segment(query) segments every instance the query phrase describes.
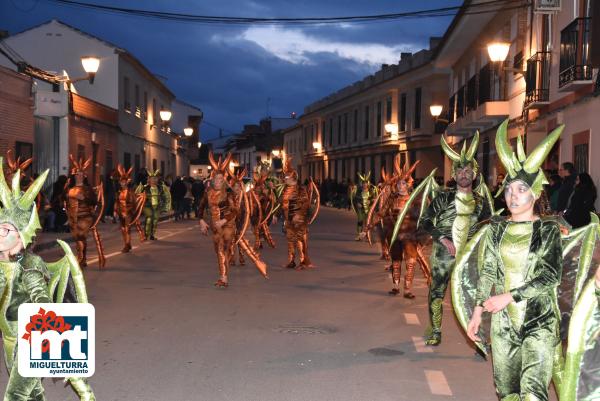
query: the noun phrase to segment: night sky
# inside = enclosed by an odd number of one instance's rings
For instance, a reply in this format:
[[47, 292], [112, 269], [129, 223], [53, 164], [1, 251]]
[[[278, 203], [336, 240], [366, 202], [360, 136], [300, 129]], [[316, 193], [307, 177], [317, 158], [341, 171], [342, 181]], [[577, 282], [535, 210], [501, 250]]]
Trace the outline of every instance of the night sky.
[[[452, 17], [442, 17], [371, 23], [310, 26], [252, 26], [206, 25], [134, 17], [58, 5], [42, 0], [0, 0], [0, 28], [15, 33], [52, 19], [57, 19], [127, 49], [156, 74], [167, 78], [166, 83], [178, 98], [201, 108], [204, 112], [206, 122], [201, 129], [203, 140], [217, 136], [219, 126], [226, 135], [240, 131], [244, 124], [256, 123], [265, 116], [287, 117], [294, 111], [301, 115], [305, 106], [378, 70], [382, 63], [397, 63], [402, 51], [414, 52], [427, 47], [429, 36], [442, 36]], [[90, 3], [167, 12], [240, 17], [324, 17], [393, 13], [460, 5], [461, 0], [432, 0], [416, 2], [412, 0], [304, 0], [300, 1], [276, 0], [146, 0], [142, 1], [124, 0], [82, 0]]]

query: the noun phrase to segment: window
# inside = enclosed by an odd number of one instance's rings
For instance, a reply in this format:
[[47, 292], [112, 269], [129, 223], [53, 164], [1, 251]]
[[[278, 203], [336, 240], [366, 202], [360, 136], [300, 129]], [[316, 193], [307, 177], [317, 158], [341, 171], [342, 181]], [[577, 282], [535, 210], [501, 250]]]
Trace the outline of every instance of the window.
[[392, 98], [390, 97], [389, 96], [386, 100], [386, 123], [390, 123], [392, 119]]
[[356, 109], [354, 110], [353, 129], [353, 139], [355, 143], [358, 139], [358, 109]]
[[135, 116], [139, 118], [141, 117], [140, 100], [140, 89], [138, 84], [136, 84], [135, 87], [134, 95], [135, 97]]
[[85, 160], [86, 156], [85, 151], [85, 146], [81, 144], [78, 144], [77, 147], [77, 159], [80, 160]]
[[344, 116], [344, 144], [347, 144], [348, 142], [348, 113], [345, 113]]
[[376, 132], [377, 137], [379, 137], [381, 136], [382, 124], [382, 103], [380, 100], [377, 104], [377, 109]]
[[152, 122], [154, 125], [158, 125], [158, 112], [156, 100], [154, 97], [152, 101], [153, 120]]
[[[129, 169], [131, 166], [131, 154], [125, 151], [123, 159], [123, 164], [125, 169]], [[136, 172], [138, 171], [139, 167], [140, 166], [136, 166]], [[139, 155], [138, 158], [139, 160]]]
[[149, 121], [148, 120], [148, 95], [146, 91], [144, 91], [144, 96], [143, 113], [143, 117], [145, 122]]
[[334, 119], [330, 118], [329, 123], [329, 145], [332, 146], [333, 146], [333, 120]]
[[[135, 154], [134, 157], [134, 169], [136, 172], [139, 171], [141, 167], [141, 163], [140, 156], [139, 154]], [[144, 161], [144, 167], [145, 165], [145, 152], [143, 153], [144, 157], [143, 159]], [[129, 154], [129, 158], [130, 160], [130, 156]], [[129, 163], [130, 165], [130, 162]]]
[[364, 112], [364, 125], [365, 129], [364, 134], [364, 138], [367, 139], [369, 138], [369, 131], [370, 129], [369, 124], [370, 120], [369, 111], [369, 106], [366, 106]]
[[123, 86], [124, 106], [124, 110], [127, 112], [131, 112], [131, 107], [129, 89], [129, 79], [128, 77], [124, 77], [123, 82]]
[[112, 173], [113, 165], [113, 152], [110, 150], [106, 150], [105, 153], [105, 160], [104, 164], [105, 170], [107, 173], [108, 175], [111, 171]]
[[156, 171], [158, 167], [157, 159], [153, 158], [152, 161], [152, 167], [153, 171]]
[[415, 93], [415, 105], [414, 122], [414, 126], [415, 130], [420, 128], [421, 118], [421, 103], [422, 89], [420, 88], [416, 88]]
[[337, 133], [338, 133], [337, 144], [339, 145], [341, 144], [342, 128], [342, 116], [340, 115], [338, 116]]
[[[321, 133], [320, 137], [323, 142], [325, 142], [325, 125], [326, 125], [324, 120], [323, 119], [321, 126]], [[324, 143], [323, 145], [325, 145]]]
[[161, 175], [165, 176], [166, 174], [165, 166], [165, 162], [161, 160], [160, 165], [160, 167]]
[[406, 93], [402, 93], [404, 94], [401, 94], [400, 107], [400, 129], [398, 129], [402, 132], [406, 131], [406, 123], [407, 103], [407, 97]]

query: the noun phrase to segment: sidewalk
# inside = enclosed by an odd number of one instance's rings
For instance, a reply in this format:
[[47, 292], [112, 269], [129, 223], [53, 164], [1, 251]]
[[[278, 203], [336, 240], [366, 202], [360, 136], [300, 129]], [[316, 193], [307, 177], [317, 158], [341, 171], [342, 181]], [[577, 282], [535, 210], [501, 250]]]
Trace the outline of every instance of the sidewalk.
[[[53, 247], [58, 246], [57, 239], [63, 240], [67, 243], [72, 244], [74, 240], [70, 232], [57, 233], [53, 232], [39, 232], [36, 239], [33, 249], [34, 252], [38, 252], [53, 248]], [[98, 227], [100, 235], [103, 241], [118, 237], [119, 239], [121, 236], [120, 225], [117, 218], [117, 223], [113, 223], [111, 218], [105, 218], [106, 223], [99, 222]], [[160, 217], [158, 221], [166, 221], [172, 219], [174, 215], [173, 212]], [[132, 232], [136, 230], [132, 227]]]

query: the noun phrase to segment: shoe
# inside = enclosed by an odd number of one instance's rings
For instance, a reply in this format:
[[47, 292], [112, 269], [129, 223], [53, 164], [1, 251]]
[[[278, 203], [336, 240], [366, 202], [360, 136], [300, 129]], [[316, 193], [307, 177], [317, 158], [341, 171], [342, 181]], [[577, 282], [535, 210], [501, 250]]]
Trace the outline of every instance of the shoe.
[[131, 245], [125, 245], [121, 251], [123, 253], [128, 253], [131, 249], [132, 248]]
[[226, 288], [228, 287], [228, 283], [220, 279], [218, 281], [214, 283], [214, 286], [220, 288]]
[[441, 333], [439, 332], [432, 332], [430, 335], [425, 338], [425, 345], [434, 346], [438, 346], [441, 342]]
[[158, 240], [154, 237], [156, 236], [151, 235], [153, 236], [150, 236], [150, 240]]
[[404, 298], [410, 299], [414, 299], [415, 297], [415, 295], [411, 293], [413, 292], [407, 291], [405, 291], [404, 294]]
[[400, 291], [399, 290], [399, 289], [394, 288], [388, 292], [389, 295], [393, 295], [394, 296], [398, 295]]
[[289, 264], [285, 266], [287, 267], [285, 268], [292, 269], [296, 267], [296, 265], [294, 261], [290, 261], [292, 262], [288, 263]]

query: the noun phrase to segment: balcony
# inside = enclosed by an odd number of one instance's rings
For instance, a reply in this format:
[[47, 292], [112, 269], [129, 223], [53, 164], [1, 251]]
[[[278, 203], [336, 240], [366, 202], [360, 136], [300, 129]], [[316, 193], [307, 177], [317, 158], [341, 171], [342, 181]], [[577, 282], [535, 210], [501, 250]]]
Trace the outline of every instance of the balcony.
[[560, 92], [574, 91], [585, 85], [592, 84], [592, 67], [590, 59], [591, 31], [591, 18], [578, 18], [561, 31], [560, 58], [559, 89]]
[[526, 88], [525, 107], [531, 109], [536, 109], [548, 104], [549, 104], [550, 73], [551, 59], [551, 52], [536, 52], [527, 62], [527, 70], [525, 74]]
[[[494, 71], [489, 63], [481, 69], [478, 74], [472, 77], [465, 86], [460, 89], [450, 100], [450, 106], [449, 110], [452, 111], [452, 99], [456, 97], [456, 120], [452, 121], [455, 113], [451, 113], [449, 117], [450, 124], [447, 129], [447, 134], [460, 136], [465, 135], [470, 135], [476, 130], [484, 131], [497, 125], [509, 115], [509, 103], [505, 98], [503, 84], [495, 70]], [[462, 99], [461, 103], [458, 102]]]

